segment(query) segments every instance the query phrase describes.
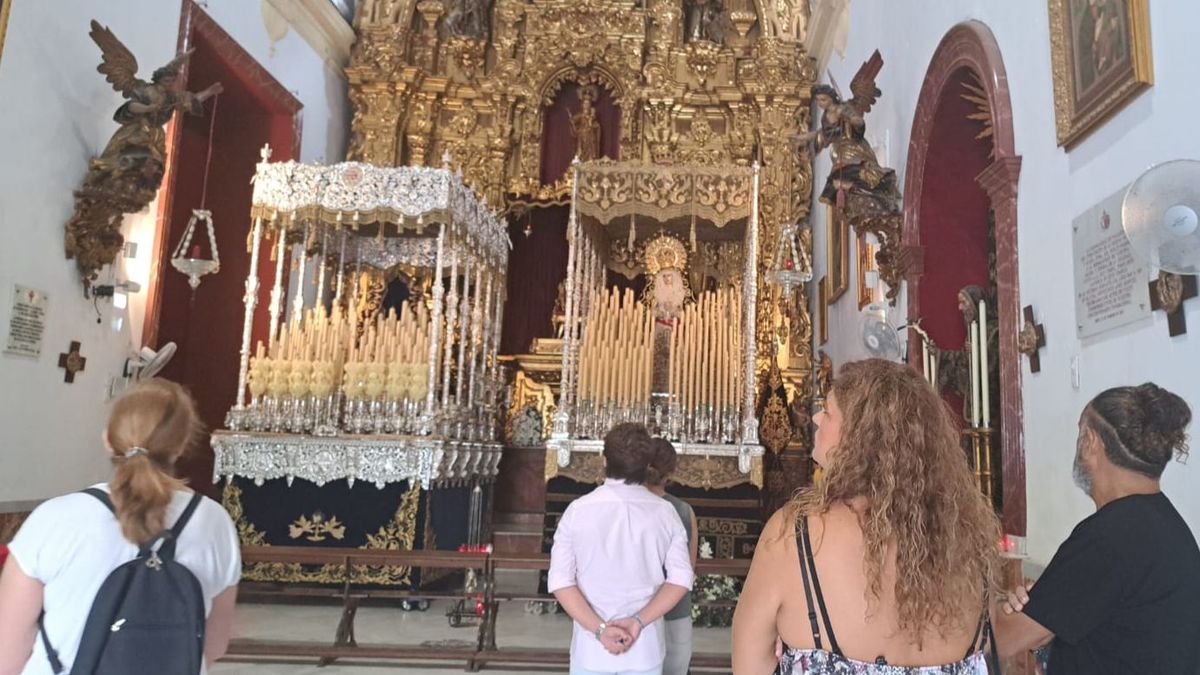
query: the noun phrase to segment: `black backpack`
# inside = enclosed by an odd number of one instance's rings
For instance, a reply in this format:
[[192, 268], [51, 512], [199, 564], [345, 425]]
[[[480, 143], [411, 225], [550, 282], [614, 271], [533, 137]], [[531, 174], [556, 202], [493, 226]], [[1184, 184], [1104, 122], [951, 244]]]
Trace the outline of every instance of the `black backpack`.
[[[202, 499], [197, 492], [173, 526], [141, 546], [136, 557], [112, 571], [101, 586], [94, 600], [84, 628], [80, 646], [70, 671], [71, 675], [128, 675], [132, 673], [154, 673], [158, 675], [196, 675], [200, 672], [203, 656], [206, 616], [204, 598], [199, 582], [192, 572], [174, 560], [176, 541]], [[41, 638], [54, 673], [62, 673], [64, 668], [45, 631], [43, 621], [39, 618]], [[115, 514], [115, 509], [107, 493], [94, 487], [82, 491], [96, 498]]]

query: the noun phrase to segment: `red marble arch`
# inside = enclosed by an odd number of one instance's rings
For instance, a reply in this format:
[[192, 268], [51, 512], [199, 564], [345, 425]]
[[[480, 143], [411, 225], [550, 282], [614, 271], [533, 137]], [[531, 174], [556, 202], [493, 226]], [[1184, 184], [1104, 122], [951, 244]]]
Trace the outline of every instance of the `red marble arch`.
[[1022, 536], [1026, 533], [1026, 489], [1020, 354], [1017, 350], [1019, 306], [1019, 284], [1017, 258], [1017, 188], [1022, 158], [1014, 150], [1012, 109], [1006, 72], [998, 45], [991, 30], [981, 22], [972, 20], [954, 26], [942, 39], [927, 70], [914, 115], [905, 175], [903, 243], [912, 263], [906, 277], [909, 318], [921, 317], [919, 288], [923, 269], [920, 214], [925, 166], [937, 108], [945, 89], [953, 83], [955, 73], [966, 67], [975, 73], [985, 87], [991, 107], [995, 154], [993, 163], [975, 178], [987, 193], [995, 216], [999, 328], [1000, 339], [1003, 496], [1003, 522], [1006, 533]]

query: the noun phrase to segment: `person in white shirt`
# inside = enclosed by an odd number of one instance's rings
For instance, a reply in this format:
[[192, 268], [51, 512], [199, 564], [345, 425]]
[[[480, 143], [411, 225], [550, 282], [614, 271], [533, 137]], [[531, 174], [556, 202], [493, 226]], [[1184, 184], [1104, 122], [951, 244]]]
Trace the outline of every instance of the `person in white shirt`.
[[667, 646], [662, 618], [690, 591], [694, 579], [685, 528], [673, 506], [644, 487], [647, 469], [656, 453], [650, 437], [642, 425], [622, 424], [614, 426], [605, 437], [603, 453], [607, 478], [604, 484], [568, 505], [555, 532], [547, 586], [574, 622], [569, 662], [571, 675], [621, 674], [661, 675]]
[[[37, 639], [39, 614], [44, 611], [45, 632], [67, 671], [71, 669], [95, 595], [111, 571], [138, 555], [138, 543], [149, 541], [177, 520], [194, 494], [172, 474], [175, 462], [193, 443], [201, 428], [193, 400], [180, 385], [156, 378], [137, 384], [115, 403], [103, 439], [115, 467], [109, 483], [93, 486], [109, 492], [117, 517], [98, 499], [78, 492], [48, 500], [33, 511], [9, 546], [11, 552], [0, 575], [0, 675], [48, 675], [53, 672], [42, 641]], [[229, 515], [214, 501], [203, 498], [178, 539], [175, 559], [195, 575], [203, 592], [207, 614], [204, 654], [207, 664], [223, 655], [229, 643], [241, 565], [238, 537]]]

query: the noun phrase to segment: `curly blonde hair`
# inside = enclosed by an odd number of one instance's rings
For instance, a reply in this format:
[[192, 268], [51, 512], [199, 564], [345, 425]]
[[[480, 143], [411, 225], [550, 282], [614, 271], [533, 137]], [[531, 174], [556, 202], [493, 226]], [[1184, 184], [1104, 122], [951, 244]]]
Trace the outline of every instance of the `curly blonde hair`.
[[818, 483], [797, 493], [792, 502], [798, 517], [827, 513], [833, 505], [864, 497], [866, 506], [858, 516], [864, 539], [868, 600], [881, 599], [883, 570], [893, 549], [896, 557], [895, 597], [900, 628], [919, 643], [930, 628], [942, 637], [970, 625], [978, 616], [979, 600], [989, 599], [998, 587], [1000, 521], [977, 487], [949, 409], [929, 385], [913, 368], [879, 358], [847, 363], [833, 383], [832, 392], [842, 416], [840, 438]]

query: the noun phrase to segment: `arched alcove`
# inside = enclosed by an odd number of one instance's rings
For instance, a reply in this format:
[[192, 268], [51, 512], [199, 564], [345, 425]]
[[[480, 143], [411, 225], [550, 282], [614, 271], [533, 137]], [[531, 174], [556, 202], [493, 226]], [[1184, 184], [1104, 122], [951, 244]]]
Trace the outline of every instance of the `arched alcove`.
[[[933, 294], [952, 295], [963, 284], [987, 280], [971, 278], [987, 272], [977, 259], [981, 248], [986, 254], [986, 216], [989, 208], [994, 219], [996, 305], [999, 327], [1002, 499], [1005, 532], [1024, 536], [1026, 525], [1025, 473], [1020, 357], [1016, 347], [1019, 318], [1019, 288], [1017, 258], [1017, 186], [1021, 160], [1014, 148], [1011, 105], [1005, 68], [996, 39], [987, 25], [973, 20], [956, 25], [946, 34], [931, 59], [918, 100], [909, 146], [904, 194], [905, 215], [903, 241], [912, 263], [907, 275], [909, 319], [930, 315], [943, 347], [961, 344], [964, 328], [949, 325], [945, 308], [931, 306]], [[986, 95], [991, 130], [990, 156], [980, 156], [981, 147], [973, 138], [981, 127], [968, 125], [963, 106], [964, 81], [979, 86]], [[958, 257], [954, 265], [939, 265], [934, 259], [952, 252]]]

